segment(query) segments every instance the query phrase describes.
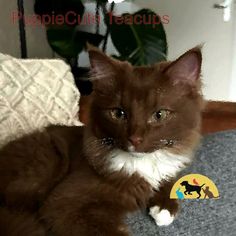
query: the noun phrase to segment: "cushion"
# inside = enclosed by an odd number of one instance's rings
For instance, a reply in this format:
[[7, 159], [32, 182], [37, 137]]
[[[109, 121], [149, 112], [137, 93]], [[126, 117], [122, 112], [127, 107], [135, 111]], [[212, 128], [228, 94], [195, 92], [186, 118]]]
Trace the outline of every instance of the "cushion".
[[33, 131], [33, 130], [42, 128], [50, 124], [81, 125], [78, 119], [79, 105], [80, 94], [74, 83], [73, 75], [71, 74], [69, 66], [61, 60], [49, 60], [27, 59], [17, 59], [6, 55], [0, 54], [0, 146], [11, 140]]

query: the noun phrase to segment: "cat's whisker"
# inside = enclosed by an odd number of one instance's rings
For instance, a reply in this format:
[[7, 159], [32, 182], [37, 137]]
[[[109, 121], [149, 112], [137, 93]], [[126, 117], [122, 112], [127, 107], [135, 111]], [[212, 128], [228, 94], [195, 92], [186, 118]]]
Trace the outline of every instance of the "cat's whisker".
[[114, 145], [114, 140], [111, 138], [99, 138], [101, 139], [95, 138], [88, 138], [88, 139], [84, 145], [85, 145], [85, 148], [87, 148], [99, 151], [112, 147], [113, 143]]
[[101, 145], [101, 148], [105, 146], [103, 145], [102, 145], [101, 141], [100, 141], [96, 139], [95, 140], [93, 139], [91, 140], [87, 140], [84, 144], [85, 148], [94, 149], [95, 148], [99, 148]]
[[86, 144], [85, 142], [85, 147], [91, 149], [95, 149], [96, 147], [96, 149], [100, 148], [104, 148], [104, 145], [101, 144], [101, 142], [87, 142]]
[[155, 150], [165, 148], [170, 148], [176, 145], [179, 142], [175, 139], [163, 139], [159, 140], [155, 142], [154, 141], [151, 147], [151, 148]]
[[114, 145], [114, 139], [109, 137], [110, 138], [103, 138], [102, 140], [102, 144], [105, 145], [111, 146]]
[[177, 140], [175, 139], [162, 139], [158, 141], [166, 146], [174, 146], [172, 145], [176, 144]]

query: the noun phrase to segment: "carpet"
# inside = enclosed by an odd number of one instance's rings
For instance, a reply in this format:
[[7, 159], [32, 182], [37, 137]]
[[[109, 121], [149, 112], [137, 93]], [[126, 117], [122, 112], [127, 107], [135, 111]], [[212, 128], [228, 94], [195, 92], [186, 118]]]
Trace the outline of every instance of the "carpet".
[[202, 144], [197, 153], [196, 158], [192, 165], [181, 174], [181, 176], [186, 174], [197, 173], [202, 174], [210, 178], [217, 186], [221, 197], [217, 200], [183, 200], [181, 206], [181, 211], [175, 221], [170, 226], [164, 227], [158, 227], [152, 219], [148, 216], [148, 212], [137, 213], [128, 217], [127, 221], [134, 236], [185, 236], [236, 236], [236, 130], [233, 131], [221, 132], [206, 136], [202, 141]]

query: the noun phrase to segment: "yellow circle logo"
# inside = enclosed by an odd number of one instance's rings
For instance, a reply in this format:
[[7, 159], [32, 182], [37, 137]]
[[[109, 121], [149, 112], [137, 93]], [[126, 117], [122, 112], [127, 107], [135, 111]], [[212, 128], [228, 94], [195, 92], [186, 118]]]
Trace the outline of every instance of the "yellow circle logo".
[[184, 176], [177, 181], [172, 188], [170, 195], [171, 200], [172, 199], [215, 199], [219, 198], [219, 193], [217, 188], [213, 181], [209, 179], [209, 178], [203, 175], [197, 174], [190, 174], [185, 176]]

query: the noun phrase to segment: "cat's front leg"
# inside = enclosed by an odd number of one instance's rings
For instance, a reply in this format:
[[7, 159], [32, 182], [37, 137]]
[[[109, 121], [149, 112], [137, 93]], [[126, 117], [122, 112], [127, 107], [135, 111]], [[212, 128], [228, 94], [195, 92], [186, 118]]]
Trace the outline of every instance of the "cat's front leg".
[[149, 206], [149, 213], [155, 221], [158, 226], [166, 226], [171, 224], [174, 220], [177, 214], [179, 208], [179, 204], [177, 200], [173, 199], [170, 199], [170, 192], [173, 185], [173, 182], [164, 182], [157, 191], [156, 190], [154, 196], [150, 199]]
[[59, 214], [57, 216], [52, 214], [55, 213], [50, 211], [49, 218], [45, 218], [45, 214], [42, 218], [47, 228], [51, 229], [52, 233], [58, 236], [130, 236], [130, 235], [125, 224], [120, 223], [115, 214], [111, 215], [112, 214], [107, 215], [106, 212], [110, 209], [104, 209], [103, 212], [97, 209], [90, 211], [90, 209], [85, 209], [81, 211], [81, 209], [76, 212], [70, 209], [70, 214], [68, 215], [66, 211], [62, 211], [58, 210]]
[[91, 195], [87, 193], [87, 191], [81, 188], [74, 189], [63, 188], [64, 192], [58, 195], [58, 193], [52, 194], [39, 211], [39, 215], [46, 228], [50, 229], [52, 233], [58, 236], [130, 236], [126, 226], [123, 222], [123, 211], [118, 204], [112, 204], [108, 197], [108, 200], [102, 197], [103, 192], [93, 190]]

